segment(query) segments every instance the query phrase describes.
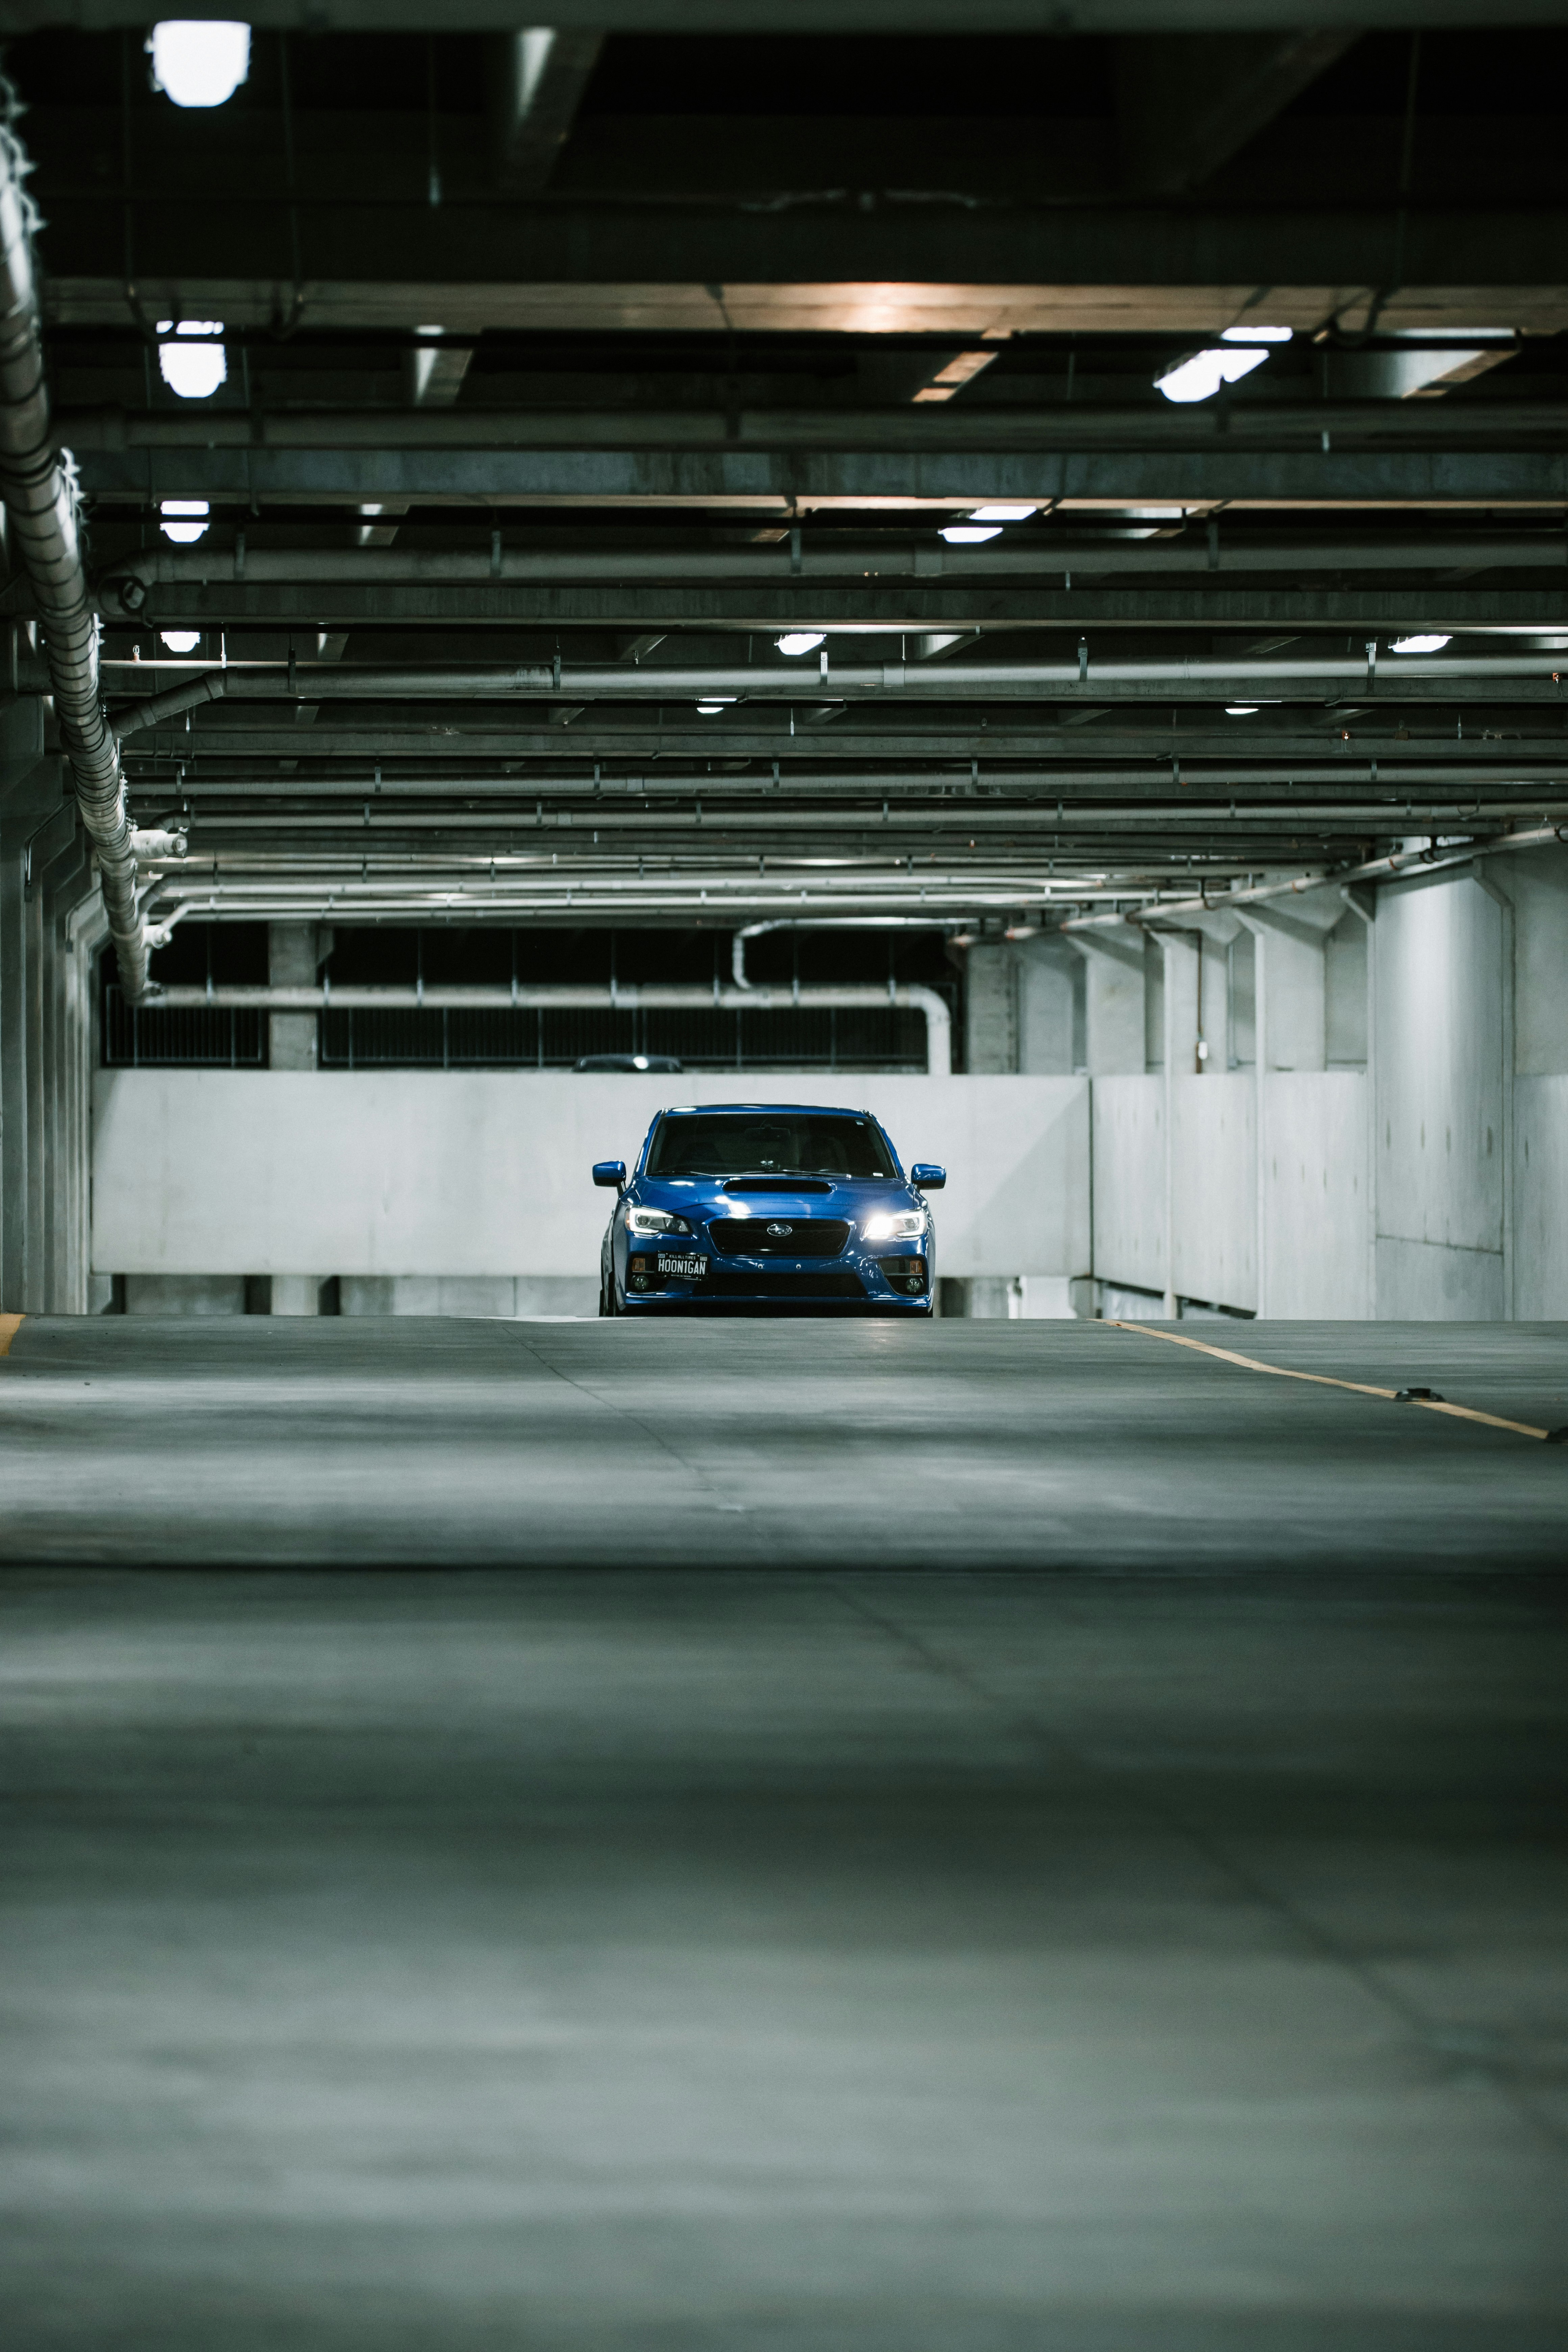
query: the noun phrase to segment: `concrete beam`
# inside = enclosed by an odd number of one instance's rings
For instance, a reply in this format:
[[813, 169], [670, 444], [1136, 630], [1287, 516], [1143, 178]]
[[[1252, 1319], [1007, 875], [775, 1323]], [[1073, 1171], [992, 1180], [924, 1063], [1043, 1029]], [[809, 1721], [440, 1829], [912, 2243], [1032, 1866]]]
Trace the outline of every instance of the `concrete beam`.
[[1195, 38], [1189, 33], [1124, 37], [1117, 46], [1118, 99], [1125, 171], [1129, 184], [1141, 191], [1173, 195], [1202, 185], [1256, 137], [1352, 44], [1358, 28], [1343, 23], [1327, 29], [1309, 30], [1294, 26], [1277, 32], [1225, 30]]

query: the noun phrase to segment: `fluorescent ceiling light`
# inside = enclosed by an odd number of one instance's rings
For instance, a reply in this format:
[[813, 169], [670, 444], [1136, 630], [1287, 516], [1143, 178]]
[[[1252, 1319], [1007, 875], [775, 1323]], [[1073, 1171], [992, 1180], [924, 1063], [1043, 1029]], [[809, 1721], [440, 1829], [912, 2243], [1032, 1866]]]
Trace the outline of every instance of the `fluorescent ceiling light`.
[[160, 642], [170, 651], [175, 654], [184, 654], [194, 651], [199, 644], [199, 633], [195, 631], [174, 630], [161, 632]]
[[1418, 634], [1394, 641], [1390, 649], [1394, 654], [1404, 655], [1433, 653], [1451, 643], [1450, 635], [1444, 634]]
[[956, 545], [975, 544], [987, 541], [1001, 534], [1002, 528], [1000, 524], [983, 526], [964, 524], [942, 527], [939, 536], [946, 542]]
[[1002, 524], [1027, 520], [1038, 511], [1037, 507], [1033, 505], [998, 505], [984, 506], [971, 511], [969, 520], [975, 522]]
[[723, 697], [701, 700], [697, 703], [696, 708], [699, 714], [707, 716], [717, 715], [725, 708], [733, 704], [737, 698], [733, 697]]
[[1155, 387], [1170, 401], [1185, 404], [1211, 398], [1224, 383], [1236, 382], [1264, 363], [1269, 354], [1266, 349], [1214, 348], [1190, 354], [1153, 379]]
[[187, 544], [198, 541], [207, 530], [210, 509], [207, 501], [164, 499], [160, 504], [161, 526], [166, 537], [176, 544]]
[[1234, 704], [1226, 706], [1226, 715], [1237, 716], [1246, 715], [1257, 715], [1259, 706], [1253, 704]]
[[249, 25], [238, 22], [175, 20], [155, 24], [148, 44], [155, 86], [181, 108], [212, 108], [224, 104], [248, 76], [251, 35]]
[[1234, 326], [1222, 331], [1221, 341], [1228, 342], [1253, 343], [1283, 343], [1291, 340], [1293, 331], [1287, 327], [1268, 326]]
[[[226, 354], [223, 343], [205, 340], [196, 342], [159, 342], [160, 374], [172, 390], [184, 399], [210, 398], [226, 379]], [[158, 321], [160, 336], [172, 331], [176, 338], [221, 336], [224, 322], [212, 320]]]
[[826, 632], [801, 632], [785, 633], [775, 640], [776, 650], [787, 656], [797, 656], [805, 655], [820, 646], [825, 641]]

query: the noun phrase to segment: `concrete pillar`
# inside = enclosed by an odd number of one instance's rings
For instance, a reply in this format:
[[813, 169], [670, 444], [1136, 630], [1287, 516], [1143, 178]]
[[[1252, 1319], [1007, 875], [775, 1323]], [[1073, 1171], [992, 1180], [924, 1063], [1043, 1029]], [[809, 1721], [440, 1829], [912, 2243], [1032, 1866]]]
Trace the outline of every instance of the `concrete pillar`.
[[270, 1278], [270, 1313], [275, 1316], [314, 1317], [321, 1313], [321, 1294], [323, 1277], [313, 1275], [274, 1275]]
[[1167, 1316], [1174, 1318], [1178, 1311], [1174, 1273], [1176, 1250], [1175, 1219], [1176, 1193], [1174, 1161], [1176, 1116], [1175, 1087], [1182, 1078], [1198, 1075], [1197, 1045], [1199, 1036], [1200, 934], [1171, 930], [1157, 935], [1163, 966], [1163, 1229], [1164, 1304]]
[[965, 967], [965, 1066], [971, 1074], [1015, 1073], [1018, 1068], [1018, 963], [1007, 941], [979, 942], [969, 950]]
[[1086, 1065], [1089, 1076], [1141, 1074], [1146, 1068], [1144, 942], [1142, 932], [1130, 925], [1123, 930], [1070, 934], [1071, 946], [1085, 959], [1085, 1034]]
[[0, 1310], [37, 1312], [49, 1303], [43, 1217], [48, 1188], [45, 1023], [46, 970], [50, 941], [42, 870], [75, 832], [75, 805], [66, 803], [64, 762], [44, 753], [43, 703], [30, 696], [13, 704], [0, 715]]
[[1292, 898], [1287, 906], [1270, 901], [1237, 911], [1240, 921], [1253, 937], [1255, 949], [1255, 1181], [1257, 1311], [1260, 1318], [1270, 1313], [1272, 1289], [1268, 1213], [1272, 1142], [1269, 1122], [1269, 1076], [1276, 1072], [1322, 1072], [1327, 1067], [1326, 936], [1346, 912], [1342, 890], [1328, 887]]
[[[272, 985], [314, 986], [318, 981], [319, 931], [315, 924], [273, 922], [268, 928], [268, 975]], [[318, 1061], [319, 1022], [316, 1013], [274, 1013], [268, 1015], [268, 1059], [271, 1069], [314, 1070]]]
[[1017, 1069], [1031, 1075], [1071, 1076], [1083, 1063], [1080, 1003], [1084, 984], [1084, 965], [1067, 941], [1054, 935], [1045, 934], [1014, 943], [1016, 971]]

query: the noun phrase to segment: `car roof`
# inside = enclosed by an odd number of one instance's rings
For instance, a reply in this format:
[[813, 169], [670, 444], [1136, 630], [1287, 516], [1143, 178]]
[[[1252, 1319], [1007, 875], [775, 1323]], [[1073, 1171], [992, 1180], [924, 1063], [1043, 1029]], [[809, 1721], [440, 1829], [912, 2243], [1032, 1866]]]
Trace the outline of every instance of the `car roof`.
[[850, 1108], [842, 1105], [829, 1106], [783, 1101], [751, 1101], [668, 1107], [656, 1116], [676, 1115], [688, 1116], [742, 1111], [805, 1113], [816, 1115], [869, 1118], [872, 1115], [866, 1110]]

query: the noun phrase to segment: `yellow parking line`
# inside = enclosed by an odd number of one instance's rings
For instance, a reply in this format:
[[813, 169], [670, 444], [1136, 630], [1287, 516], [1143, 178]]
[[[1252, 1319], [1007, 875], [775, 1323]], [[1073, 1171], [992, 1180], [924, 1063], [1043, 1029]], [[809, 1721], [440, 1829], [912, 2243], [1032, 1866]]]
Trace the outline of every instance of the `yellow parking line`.
[[[1393, 1402], [1399, 1398], [1399, 1391], [1277, 1366], [1162, 1328], [1113, 1318], [1105, 1318], [1111, 1328], [1183, 1346], [1224, 1361], [1261, 1373], [1340, 1389]], [[1538, 1441], [1552, 1440], [1558, 1433], [1437, 1399], [1411, 1398], [1406, 1401], [1433, 1412], [1512, 1432]]]
[[0, 1314], [0, 1359], [8, 1353], [18, 1328], [25, 1318], [23, 1313]]

